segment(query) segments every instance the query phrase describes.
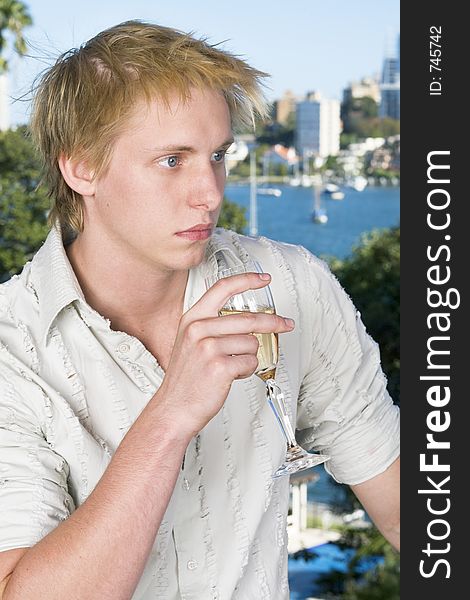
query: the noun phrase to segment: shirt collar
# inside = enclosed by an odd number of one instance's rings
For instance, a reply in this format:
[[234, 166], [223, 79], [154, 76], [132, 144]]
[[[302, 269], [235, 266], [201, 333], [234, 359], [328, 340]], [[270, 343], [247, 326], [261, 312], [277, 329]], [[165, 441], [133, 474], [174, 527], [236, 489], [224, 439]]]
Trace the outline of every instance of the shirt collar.
[[39, 302], [39, 313], [41, 341], [47, 344], [47, 335], [52, 324], [61, 310], [76, 300], [86, 301], [68, 258], [63, 244], [60, 224], [56, 222], [49, 233], [44, 244], [35, 255], [31, 267], [32, 283], [36, 290]]

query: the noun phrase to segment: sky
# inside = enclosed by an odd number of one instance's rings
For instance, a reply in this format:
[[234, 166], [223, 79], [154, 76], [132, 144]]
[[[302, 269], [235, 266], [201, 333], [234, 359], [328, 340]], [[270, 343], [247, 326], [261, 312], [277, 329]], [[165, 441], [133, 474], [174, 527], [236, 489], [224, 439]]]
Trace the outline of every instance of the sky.
[[29, 91], [37, 75], [49, 66], [61, 52], [80, 45], [103, 29], [129, 19], [141, 19], [195, 33], [197, 37], [207, 37], [210, 43], [222, 43], [220, 47], [239, 55], [255, 67], [270, 74], [266, 95], [271, 100], [278, 98], [288, 89], [299, 95], [315, 90], [320, 92], [324, 97], [341, 99], [343, 89], [351, 81], [379, 73], [386, 50], [399, 33], [399, 0], [230, 0], [82, 0], [75, 2], [36, 0], [25, 0], [35, 24], [24, 31], [29, 44], [28, 57], [20, 59], [12, 55], [9, 79], [10, 117], [12, 125], [27, 122], [29, 113]]

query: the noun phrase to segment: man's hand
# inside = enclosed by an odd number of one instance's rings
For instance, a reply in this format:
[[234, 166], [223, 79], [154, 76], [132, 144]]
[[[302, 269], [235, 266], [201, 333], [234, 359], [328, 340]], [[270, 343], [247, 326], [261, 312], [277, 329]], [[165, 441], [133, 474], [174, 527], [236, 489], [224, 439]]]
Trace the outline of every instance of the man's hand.
[[248, 313], [219, 316], [219, 311], [232, 295], [251, 289], [258, 289], [268, 285], [270, 279], [263, 279], [258, 273], [248, 273], [222, 279], [207, 291], [204, 295], [181, 319], [174, 346], [164, 380], [155, 397], [156, 401], [161, 402], [179, 425], [191, 435], [196, 435], [221, 408], [228, 394], [233, 380], [250, 377], [257, 369], [258, 339], [251, 333], [282, 333], [292, 331], [294, 325], [276, 314]]

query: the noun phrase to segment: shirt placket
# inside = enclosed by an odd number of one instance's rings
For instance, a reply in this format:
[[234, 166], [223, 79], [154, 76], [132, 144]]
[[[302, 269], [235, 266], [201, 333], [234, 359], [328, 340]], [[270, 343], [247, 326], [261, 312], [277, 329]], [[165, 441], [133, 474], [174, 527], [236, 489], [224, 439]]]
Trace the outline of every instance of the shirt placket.
[[177, 559], [177, 571], [181, 600], [196, 600], [200, 598], [212, 598], [205, 576], [205, 550], [201, 514], [201, 504], [200, 495], [201, 475], [197, 449], [199, 442], [198, 438], [194, 438], [188, 446], [178, 482], [180, 489], [178, 495], [176, 514], [173, 530], [173, 538]]

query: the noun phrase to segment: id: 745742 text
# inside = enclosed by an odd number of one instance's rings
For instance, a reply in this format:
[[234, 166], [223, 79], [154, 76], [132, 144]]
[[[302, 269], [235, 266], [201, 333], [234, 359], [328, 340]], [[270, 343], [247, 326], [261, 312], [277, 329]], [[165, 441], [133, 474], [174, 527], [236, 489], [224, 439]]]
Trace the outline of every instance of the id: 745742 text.
[[429, 29], [429, 72], [433, 75], [429, 85], [429, 95], [434, 96], [440, 96], [442, 93], [442, 69], [440, 64], [442, 59], [442, 46], [441, 42], [442, 32], [442, 27], [433, 25]]

